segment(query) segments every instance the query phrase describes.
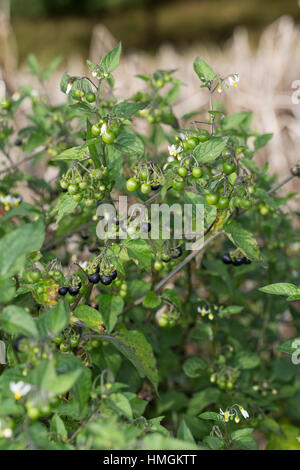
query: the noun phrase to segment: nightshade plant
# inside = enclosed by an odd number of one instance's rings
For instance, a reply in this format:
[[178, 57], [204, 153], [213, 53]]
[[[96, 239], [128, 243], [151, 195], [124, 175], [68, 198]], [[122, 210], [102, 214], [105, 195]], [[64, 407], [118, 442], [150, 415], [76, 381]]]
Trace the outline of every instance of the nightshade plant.
[[[209, 101], [208, 113], [203, 115], [197, 110], [179, 118], [174, 115], [171, 104], [179, 97], [181, 84], [173, 70], [162, 70], [141, 77], [146, 87], [126, 101], [118, 100], [114, 92], [113, 73], [119, 63], [121, 44], [95, 64], [88, 61], [91, 78], [63, 75], [60, 88], [66, 95], [66, 103], [56, 106], [49, 105], [46, 95], [27, 86], [3, 101], [1, 107], [0, 150], [8, 160], [1, 170], [0, 199], [1, 238], [0, 243], [0, 449], [256, 449], [258, 440], [265, 436], [269, 449], [299, 449], [300, 389], [297, 365], [291, 360], [292, 342], [299, 334], [299, 230], [294, 227], [299, 212], [291, 213], [286, 204], [291, 195], [280, 197], [279, 187], [300, 174], [296, 163], [290, 175], [278, 183], [267, 167], [258, 167], [253, 158], [272, 136], [251, 129], [252, 112], [241, 112], [227, 116], [218, 94], [238, 84], [238, 75], [218, 76], [204, 60], [197, 58], [193, 64], [201, 86], [207, 90]], [[185, 250], [185, 241], [172, 237], [172, 228], [168, 240], [141, 237], [152, 232], [151, 220], [145, 220], [138, 230], [133, 215], [125, 219], [118, 215], [117, 201], [119, 194], [150, 207], [152, 203], [204, 204], [204, 245], [195, 251]], [[103, 203], [115, 205], [117, 211], [114, 218], [115, 236], [96, 237], [97, 210]], [[48, 181], [20, 168], [25, 162], [33, 165], [41, 160], [57, 170], [57, 178]], [[15, 113], [24, 100], [32, 102], [28, 122], [15, 136], [14, 127]], [[28, 62], [31, 71], [44, 86], [56, 63], [43, 71], [35, 57], [30, 55]], [[149, 132], [142, 135], [137, 132], [136, 121], [147, 120]], [[22, 159], [15, 164], [10, 158], [15, 145], [23, 153]], [[23, 199], [20, 183], [31, 193], [30, 202]], [[290, 302], [268, 293], [288, 294]]]

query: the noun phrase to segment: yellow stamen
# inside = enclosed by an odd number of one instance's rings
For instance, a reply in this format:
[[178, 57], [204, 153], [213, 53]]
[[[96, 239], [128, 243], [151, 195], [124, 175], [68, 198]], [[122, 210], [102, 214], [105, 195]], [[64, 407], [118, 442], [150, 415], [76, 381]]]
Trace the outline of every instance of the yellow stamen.
[[20, 392], [16, 392], [15, 394], [14, 392], [14, 396], [16, 400], [18, 400], [22, 397], [21, 396]]

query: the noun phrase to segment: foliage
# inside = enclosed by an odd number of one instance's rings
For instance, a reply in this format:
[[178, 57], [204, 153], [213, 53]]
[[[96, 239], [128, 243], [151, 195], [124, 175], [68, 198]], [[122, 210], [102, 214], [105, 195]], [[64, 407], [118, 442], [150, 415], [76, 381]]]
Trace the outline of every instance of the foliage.
[[[251, 130], [251, 112], [227, 115], [214, 94], [238, 84], [238, 76], [220, 77], [203, 59], [197, 58], [193, 66], [201, 86], [207, 89], [210, 104], [207, 118], [191, 122], [188, 128], [181, 127], [182, 118], [175, 117], [172, 106], [179, 95], [181, 83], [171, 70], [160, 70], [151, 75], [140, 75], [146, 87], [126, 101], [118, 101], [114, 93], [113, 73], [119, 62], [121, 48], [119, 44], [96, 64], [87, 61], [92, 78], [63, 75], [60, 88], [66, 95], [66, 102], [55, 107], [29, 86], [2, 101], [0, 147], [7, 160], [0, 186], [1, 197], [0, 284], [0, 449], [257, 449], [255, 429], [262, 432], [268, 440], [268, 448], [299, 448], [296, 427], [300, 419], [298, 366], [291, 361], [293, 339], [283, 336], [277, 325], [288, 317], [295, 338], [299, 333], [297, 302], [299, 298], [299, 231], [293, 226], [297, 214], [291, 214], [284, 208], [289, 197], [280, 197], [272, 186], [276, 178], [255, 164], [254, 154], [271, 136]], [[153, 221], [145, 219], [138, 225], [134, 214], [124, 216], [115, 202], [120, 194], [150, 207], [152, 202], [203, 205], [205, 244], [188, 253], [184, 239], [177, 239], [171, 226], [169, 239], [164, 239], [160, 229], [156, 239], [146, 237], [155, 230]], [[14, 146], [18, 146], [27, 161], [55, 168], [58, 177], [49, 182], [9, 161]], [[15, 138], [13, 120], [24, 100], [32, 104], [28, 121]], [[99, 211], [107, 204], [117, 208], [103, 237], [99, 239]], [[28, 62], [31, 71], [44, 85], [58, 61], [44, 71], [32, 55]], [[148, 132], [138, 133], [135, 124], [139, 118], [148, 121]], [[30, 203], [22, 199], [20, 182], [34, 194]], [[299, 176], [299, 167], [294, 167], [292, 175]], [[193, 210], [192, 227], [197, 216]]]

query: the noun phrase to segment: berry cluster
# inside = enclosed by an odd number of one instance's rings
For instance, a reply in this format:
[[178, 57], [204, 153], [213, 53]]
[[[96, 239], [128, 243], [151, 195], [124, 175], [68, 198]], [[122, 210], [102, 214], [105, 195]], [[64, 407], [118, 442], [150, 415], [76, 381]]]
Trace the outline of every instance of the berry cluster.
[[229, 253], [225, 253], [222, 257], [222, 259], [223, 263], [228, 265], [231, 264], [235, 266], [239, 266], [243, 264], [249, 265], [250, 263], [251, 265], [251, 260], [248, 258], [244, 256], [233, 256]]
[[57, 336], [54, 338], [54, 342], [58, 345], [61, 352], [67, 352], [71, 349], [78, 347], [80, 338], [80, 334], [72, 332], [69, 334], [61, 334]]
[[134, 170], [134, 177], [128, 179], [126, 183], [126, 187], [128, 191], [133, 192], [139, 189], [144, 194], [148, 194], [151, 190], [154, 191], [158, 190], [164, 181], [164, 177], [162, 172], [160, 168], [155, 164], [150, 161], [137, 165]]
[[71, 296], [75, 296], [79, 294], [81, 286], [82, 286], [81, 280], [78, 275], [74, 275], [71, 279], [68, 287], [64, 286], [60, 287], [58, 291], [58, 292], [61, 296], [65, 296], [68, 292]]
[[171, 306], [171, 308], [162, 312], [158, 319], [158, 322], [161, 327], [174, 327], [178, 322], [181, 316], [179, 311], [173, 306]]
[[121, 130], [122, 119], [113, 118], [109, 118], [105, 119], [100, 119], [97, 123], [93, 124], [91, 130], [92, 134], [96, 137], [101, 136], [102, 141], [107, 144], [111, 144], [114, 143], [118, 135], [120, 134]]
[[107, 183], [108, 169], [105, 167], [89, 169], [80, 164], [80, 168], [84, 169], [85, 174], [81, 174], [77, 166], [70, 168], [66, 174], [61, 177], [60, 184], [63, 190], [68, 192], [76, 202], [83, 201], [86, 207], [90, 207], [103, 198], [108, 186]]

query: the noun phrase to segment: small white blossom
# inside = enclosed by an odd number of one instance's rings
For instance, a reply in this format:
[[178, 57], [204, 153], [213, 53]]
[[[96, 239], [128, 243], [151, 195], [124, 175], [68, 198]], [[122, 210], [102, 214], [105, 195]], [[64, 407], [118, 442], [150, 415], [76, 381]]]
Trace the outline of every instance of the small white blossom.
[[183, 151], [183, 148], [181, 146], [177, 146], [173, 144], [170, 146], [168, 146], [169, 155], [174, 157], [178, 157], [176, 156]]
[[226, 83], [228, 87], [237, 87], [237, 85], [239, 81], [239, 76], [238, 74], [235, 74], [231, 75], [227, 78]]
[[245, 419], [249, 418], [249, 414], [241, 405], [239, 408], [242, 415]]
[[85, 271], [87, 268], [89, 263], [87, 262], [89, 261], [81, 261], [83, 262], [79, 262], [79, 266]]
[[101, 130], [100, 135], [102, 136], [107, 130], [107, 124], [105, 123], [103, 123], [101, 127]]
[[70, 92], [72, 88], [72, 84], [73, 86], [72, 82], [68, 82], [66, 90], [66, 92], [67, 96]]
[[29, 392], [31, 389], [31, 385], [27, 384], [22, 381], [18, 381], [20, 382], [10, 382], [10, 389], [12, 393], [13, 393], [16, 400], [18, 400], [23, 396], [24, 396], [29, 393]]
[[97, 77], [97, 72], [95, 69], [92, 73], [92, 75], [93, 77]]
[[234, 415], [235, 414], [229, 411], [231, 410], [227, 410], [223, 411], [221, 408], [220, 410], [220, 414], [223, 418], [226, 421], [224, 422], [228, 422], [230, 418], [230, 417]]

